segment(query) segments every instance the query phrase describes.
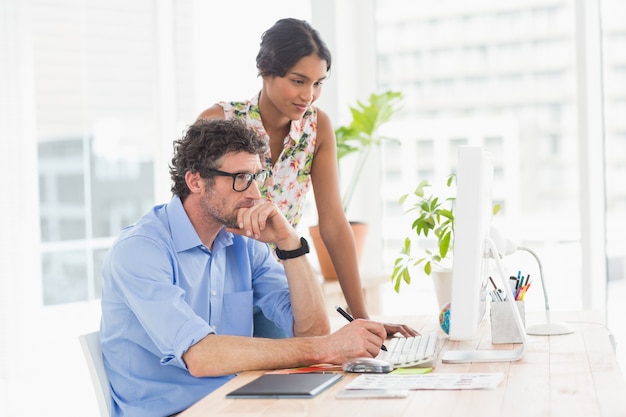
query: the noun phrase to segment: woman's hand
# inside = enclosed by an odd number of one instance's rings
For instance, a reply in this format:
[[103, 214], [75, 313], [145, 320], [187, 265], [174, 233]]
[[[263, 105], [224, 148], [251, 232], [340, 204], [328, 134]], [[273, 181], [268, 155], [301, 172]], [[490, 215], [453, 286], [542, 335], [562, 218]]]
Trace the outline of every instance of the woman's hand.
[[383, 323], [388, 337], [395, 335], [396, 333], [400, 333], [404, 337], [411, 337], [419, 335], [419, 332], [408, 326], [403, 324]]

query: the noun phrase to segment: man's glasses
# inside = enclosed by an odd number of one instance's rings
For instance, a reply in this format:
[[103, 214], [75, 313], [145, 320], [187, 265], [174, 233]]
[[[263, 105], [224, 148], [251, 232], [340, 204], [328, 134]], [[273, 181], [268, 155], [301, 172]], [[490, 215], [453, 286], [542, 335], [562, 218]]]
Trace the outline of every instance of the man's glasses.
[[235, 173], [230, 173], [218, 170], [212, 169], [207, 169], [207, 172], [214, 175], [230, 177], [233, 179], [233, 183], [232, 187], [234, 191], [239, 192], [243, 192], [249, 188], [253, 181], [256, 181], [258, 187], [261, 188], [264, 186], [268, 177], [268, 171], [262, 171], [255, 174], [245, 172]]

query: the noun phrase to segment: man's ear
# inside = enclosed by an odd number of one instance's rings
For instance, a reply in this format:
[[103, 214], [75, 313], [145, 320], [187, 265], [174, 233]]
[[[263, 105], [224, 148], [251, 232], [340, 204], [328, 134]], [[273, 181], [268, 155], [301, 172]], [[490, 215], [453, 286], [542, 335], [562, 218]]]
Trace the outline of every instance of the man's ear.
[[187, 171], [185, 174], [185, 180], [188, 187], [191, 193], [201, 193], [204, 181], [199, 172], [193, 172]]

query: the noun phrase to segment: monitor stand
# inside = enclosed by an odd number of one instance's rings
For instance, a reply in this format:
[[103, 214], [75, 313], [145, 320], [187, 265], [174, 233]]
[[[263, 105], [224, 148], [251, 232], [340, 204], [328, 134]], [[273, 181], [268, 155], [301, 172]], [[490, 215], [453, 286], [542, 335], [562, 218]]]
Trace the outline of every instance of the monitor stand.
[[442, 363], [460, 363], [483, 362], [507, 362], [520, 360], [525, 355], [527, 344], [526, 332], [518, 309], [515, 303], [513, 294], [511, 289], [507, 282], [503, 266], [500, 260], [495, 244], [492, 239], [486, 238], [487, 253], [491, 253], [496, 262], [501, 286], [505, 290], [507, 295], [505, 300], [511, 309], [516, 324], [522, 339], [521, 345], [514, 349], [492, 349], [470, 350], [450, 350], [443, 353], [442, 358]]

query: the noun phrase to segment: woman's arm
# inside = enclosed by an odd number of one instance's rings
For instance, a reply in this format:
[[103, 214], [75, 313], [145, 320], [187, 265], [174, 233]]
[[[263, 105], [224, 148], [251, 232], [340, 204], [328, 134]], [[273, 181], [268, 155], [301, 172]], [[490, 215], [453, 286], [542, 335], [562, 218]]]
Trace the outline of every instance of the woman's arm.
[[335, 137], [331, 122], [326, 113], [318, 109], [317, 138], [315, 153], [312, 166], [312, 182], [319, 219], [320, 234], [327, 248], [338, 276], [339, 282], [351, 313], [356, 318], [369, 318], [364, 301], [355, 244], [351, 229], [342, 207], [337, 164]]
[[[337, 275], [343, 293], [352, 315], [356, 318], [369, 319], [363, 295], [355, 243], [351, 228], [343, 210], [340, 191], [336, 152], [336, 143], [333, 127], [327, 114], [318, 109], [318, 123], [316, 148], [312, 168], [312, 180], [319, 220], [320, 234], [327, 248]], [[400, 333], [405, 336], [410, 336], [418, 334], [415, 330], [405, 325], [390, 324], [386, 322], [385, 327], [388, 334]]]

